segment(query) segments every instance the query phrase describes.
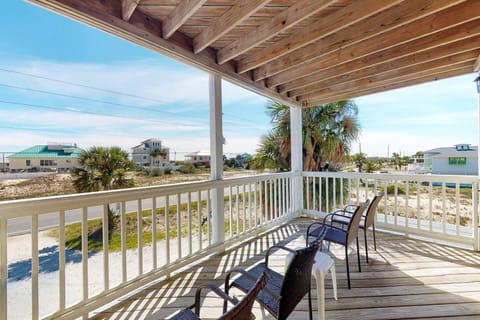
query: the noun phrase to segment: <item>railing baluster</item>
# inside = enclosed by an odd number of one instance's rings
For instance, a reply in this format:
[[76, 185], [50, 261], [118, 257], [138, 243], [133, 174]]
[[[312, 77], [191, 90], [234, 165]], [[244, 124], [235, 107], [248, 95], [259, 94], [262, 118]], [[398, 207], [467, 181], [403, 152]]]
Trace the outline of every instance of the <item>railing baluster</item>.
[[[312, 177], [312, 209], [315, 210], [316, 210], [316, 177]], [[307, 197], [309, 200], [310, 196], [309, 193], [307, 193]], [[307, 177], [306, 177], [307, 179], [309, 178]], [[310, 209], [309, 207], [308, 209]]]
[[[264, 207], [265, 192], [266, 188], [264, 188], [265, 183], [261, 181], [259, 183], [259, 189], [260, 215], [260, 224], [263, 224], [266, 212], [263, 207]], [[266, 207], [265, 208], [266, 210]]]
[[7, 238], [7, 234], [8, 230], [7, 225], [7, 219], [0, 217], [0, 319], [4, 320], [8, 319], [7, 300], [8, 267], [7, 252], [8, 247]]
[[409, 208], [408, 204], [409, 198], [409, 183], [407, 180], [405, 183], [405, 194], [406, 192], [405, 201], [405, 222], [404, 226], [407, 227], [408, 227], [409, 213]]
[[103, 223], [102, 227], [103, 257], [104, 280], [104, 290], [108, 290], [109, 288], [109, 227], [110, 229], [109, 222], [109, 204], [104, 204], [103, 209]]
[[432, 202], [432, 194], [433, 190], [432, 187], [432, 183], [430, 180], [429, 185], [429, 231], [432, 231], [433, 225], [432, 227], [433, 216], [432, 211], [433, 207]]
[[325, 178], [325, 189], [326, 207], [326, 212], [330, 212], [330, 200], [329, 183], [329, 178], [327, 175]]
[[445, 235], [446, 231], [446, 198], [446, 186], [445, 182], [442, 182], [442, 231]]
[[229, 206], [228, 204], [229, 212], [229, 231], [230, 237], [233, 237], [233, 226], [234, 222], [233, 217], [233, 212], [232, 193], [232, 187], [233, 186], [229, 185], [228, 190]]
[[305, 176], [306, 192], [306, 206], [308, 210], [311, 210], [310, 203], [310, 183], [308, 175], [306, 178]]
[[[323, 201], [322, 188], [323, 183], [322, 182], [324, 178], [323, 177], [319, 177], [319, 184], [318, 199], [319, 207], [319, 211], [322, 211], [322, 205]], [[325, 211], [327, 211], [326, 209]]]
[[182, 239], [181, 220], [181, 211], [180, 213], [181, 200], [180, 193], [177, 193], [177, 213], [176, 211], [177, 221], [177, 259], [180, 259], [182, 256], [182, 245], [181, 241]]
[[86, 301], [88, 300], [88, 263], [88, 208], [83, 206], [82, 211], [82, 224], [81, 222], [82, 228], [82, 263], [83, 283], [83, 300]]
[[156, 197], [152, 197], [151, 201], [152, 201], [151, 221], [152, 227], [152, 255], [153, 263], [152, 267], [154, 270], [157, 269], [157, 258], [158, 260], [157, 253], [157, 199]]
[[249, 229], [252, 229], [252, 218], [251, 201], [251, 184], [248, 184], [248, 215], [249, 225]]
[[59, 308], [61, 311], [65, 310], [66, 304], [66, 289], [65, 266], [66, 259], [65, 252], [65, 210], [60, 210], [59, 213], [59, 240], [58, 238], [59, 244]]
[[258, 215], [257, 198], [258, 188], [258, 184], [256, 181], [254, 184], [254, 205], [254, 225], [255, 227], [258, 226]]
[[398, 207], [398, 181], [396, 178], [394, 181], [394, 225], [397, 226], [398, 224], [398, 213], [397, 209]]
[[122, 262], [122, 283], [125, 283], [127, 280], [127, 256], [126, 249], [127, 251], [126, 238], [126, 205], [125, 201], [122, 201], [121, 204], [120, 218], [121, 240]]
[[165, 197], [165, 218], [164, 216], [165, 224], [165, 248], [166, 264], [170, 264], [170, 230], [169, 211], [170, 207], [169, 200], [169, 195], [168, 195], [166, 196]]
[[344, 201], [344, 183], [343, 185], [344, 179], [342, 178], [340, 178], [340, 191], [341, 189], [340, 196], [340, 204], [343, 206], [345, 202]]
[[208, 245], [211, 245], [211, 214], [210, 216], [211, 210], [211, 190], [209, 187], [207, 190], [207, 200], [206, 198], [207, 204], [207, 235]]
[[472, 217], [471, 217], [473, 221], [472, 225], [473, 229], [474, 250], [478, 251], [479, 249], [480, 251], [480, 240], [479, 213], [479, 187], [478, 180], [475, 180], [477, 181], [472, 183]]
[[240, 234], [240, 218], [239, 203], [240, 199], [239, 194], [239, 185], [237, 184], [235, 189], [236, 191], [235, 195], [236, 199], [235, 203], [236, 211], [236, 223], [237, 235]]
[[336, 179], [335, 177], [331, 178], [333, 179], [333, 191], [332, 189], [333, 197], [333, 204], [332, 208], [333, 210], [331, 211], [335, 211], [336, 209], [337, 204], [336, 199]]
[[420, 229], [421, 211], [420, 210], [420, 198], [421, 182], [419, 181], [417, 181], [417, 208], [416, 213], [417, 225], [417, 229]]
[[138, 275], [142, 275], [143, 273], [143, 221], [142, 204], [142, 200], [138, 198], [137, 203], [137, 239], [138, 261]]
[[201, 190], [197, 191], [197, 210], [198, 230], [198, 235], [199, 245], [199, 249], [202, 249], [203, 247], [202, 237], [203, 235], [202, 220], [202, 207], [201, 198], [202, 200], [201, 194]]
[[31, 218], [31, 246], [32, 262], [31, 266], [32, 292], [32, 320], [39, 319], [39, 268], [39, 264], [38, 249], [39, 251], [38, 242], [38, 215], [33, 214]]
[[460, 185], [458, 182], [455, 187], [455, 193], [456, 195], [455, 200], [456, 198], [455, 207], [455, 233], [458, 237], [460, 233], [460, 228]]
[[188, 223], [187, 228], [188, 236], [187, 234], [188, 240], [188, 255], [191, 255], [192, 253], [193, 248], [192, 237], [192, 217], [191, 198], [191, 192], [188, 192], [187, 195], [187, 220], [188, 218], [187, 225]]

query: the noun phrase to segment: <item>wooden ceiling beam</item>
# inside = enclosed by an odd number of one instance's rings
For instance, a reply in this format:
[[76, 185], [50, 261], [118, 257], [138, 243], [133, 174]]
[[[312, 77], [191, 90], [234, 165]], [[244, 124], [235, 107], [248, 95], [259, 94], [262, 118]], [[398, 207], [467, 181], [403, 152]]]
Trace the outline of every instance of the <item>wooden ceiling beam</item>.
[[309, 107], [342, 100], [351, 99], [358, 97], [381, 92], [385, 91], [392, 90], [423, 83], [435, 81], [448, 78], [462, 75], [471, 72], [471, 65], [469, 66], [433, 74], [414, 79], [410, 79], [403, 81], [397, 81], [396, 83], [380, 85], [378, 84], [373, 84], [372, 86], [360, 89], [359, 88], [348, 91], [335, 93], [336, 94], [328, 95], [307, 101], [303, 101], [302, 105], [305, 107]]
[[317, 59], [329, 53], [343, 49], [354, 44], [358, 43], [371, 37], [394, 29], [424, 17], [462, 2], [466, 0], [450, 1], [452, 0], [414, 0], [404, 2], [387, 10], [381, 14], [369, 17], [327, 37], [322, 38], [315, 42], [303, 48], [299, 49], [259, 67], [254, 70], [254, 80], [260, 80], [274, 75], [303, 64], [307, 64], [310, 60]]
[[207, 0], [182, 0], [175, 8], [162, 22], [162, 34], [165, 39], [167, 39], [187, 21]]
[[422, 65], [403, 68], [402, 70], [395, 70], [378, 75], [374, 75], [370, 77], [346, 83], [336, 84], [326, 88], [304, 95], [298, 96], [298, 101], [310, 101], [322, 96], [335, 94], [339, 92], [345, 92], [353, 89], [356, 90], [361, 90], [366, 87], [384, 85], [396, 83], [419, 78], [434, 74], [471, 66], [474, 61], [474, 57], [473, 59], [460, 61], [457, 63], [452, 63], [448, 65], [441, 64], [441, 65], [434, 67], [429, 65], [429, 63]]
[[[480, 52], [480, 43], [478, 47], [473, 50], [460, 53], [453, 49], [453, 54], [445, 56], [444, 54], [437, 55], [437, 48], [427, 51], [429, 52], [421, 53], [416, 57], [416, 55], [404, 57], [400, 59], [359, 70], [355, 72], [348, 73], [331, 78], [323, 80], [317, 83], [301, 88], [287, 92], [289, 97], [296, 97], [302, 95], [306, 95], [332, 86], [342, 85], [356, 86], [355, 81], [366, 79], [390, 78], [397, 75], [402, 72], [410, 73], [413, 70], [423, 71], [440, 67], [444, 65], [456, 64], [467, 61], [471, 61], [476, 58]], [[451, 45], [447, 45], [445, 49], [450, 49]]]
[[236, 3], [211, 25], [199, 34], [193, 39], [194, 53], [199, 53], [215, 41], [228, 32], [240, 23], [258, 10], [265, 6], [270, 0], [237, 0]]
[[121, 0], [122, 6], [122, 16], [123, 20], [128, 21], [132, 15], [138, 5], [140, 1], [141, 0]]
[[167, 40], [162, 37], [162, 23], [153, 19], [137, 9], [128, 22], [122, 19], [122, 10], [120, 2], [116, 0], [28, 0], [35, 4], [65, 16], [94, 27], [166, 56], [200, 69], [206, 72], [220, 75], [225, 79], [246, 89], [291, 106], [300, 106], [297, 102], [292, 99], [287, 98], [270, 89], [266, 88], [264, 84], [252, 81], [250, 75], [240, 75], [235, 72], [235, 65], [230, 62], [219, 66], [216, 62], [216, 54], [210, 47], [198, 54], [193, 54], [191, 39], [177, 32]]
[[[478, 41], [480, 33], [480, 19], [439, 32], [417, 40], [411, 43], [406, 43], [356, 59], [344, 63], [336, 62], [334, 57], [329, 61], [323, 61], [321, 65], [312, 66], [317, 72], [305, 77], [301, 77], [278, 87], [278, 91], [282, 93], [316, 83], [325, 79], [343, 74], [350, 73], [369, 67], [405, 57], [437, 48], [438, 52], [434, 56], [439, 56], [443, 54], [450, 55], [456, 50], [460, 52], [472, 50], [478, 47]], [[445, 45], [451, 45], [450, 48]]]
[[306, 27], [276, 42], [238, 62], [238, 72], [243, 73], [266, 63], [295, 50], [305, 46], [321, 38], [333, 33], [379, 12], [400, 2], [399, 0], [364, 0], [362, 1], [355, 1], [343, 8], [338, 10], [323, 18], [317, 23]]
[[337, 0], [302, 0], [296, 2], [290, 7], [282, 11], [266, 23], [258, 27], [227, 46], [218, 51], [217, 56], [217, 60], [220, 65], [236, 57], [259, 44], [292, 27], [304, 20], [315, 14], [319, 11], [327, 7]]
[[[267, 81], [269, 87], [273, 87], [287, 82], [291, 79], [307, 76], [316, 72], [321, 69], [329, 66], [343, 63], [383, 50], [405, 43], [416, 43], [421, 41], [429, 35], [440, 34], [441, 30], [445, 31], [449, 28], [456, 31], [460, 29], [451, 26], [453, 26], [480, 18], [480, 6], [475, 6], [473, 2], [468, 2], [437, 14], [421, 19], [421, 20], [371, 38], [346, 48], [342, 48], [316, 59], [312, 59], [306, 63], [268, 78]], [[468, 30], [460, 30], [463, 34], [468, 33]]]
[[480, 55], [479, 55], [474, 65], [473, 71], [478, 72], [480, 72]]

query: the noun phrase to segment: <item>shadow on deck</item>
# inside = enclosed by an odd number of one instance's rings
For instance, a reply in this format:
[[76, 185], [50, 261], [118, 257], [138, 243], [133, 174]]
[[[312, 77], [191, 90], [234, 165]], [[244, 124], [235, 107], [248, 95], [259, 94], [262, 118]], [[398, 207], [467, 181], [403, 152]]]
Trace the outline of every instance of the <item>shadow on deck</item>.
[[[480, 254], [470, 251], [377, 231], [377, 251], [373, 251], [373, 243], [369, 245], [370, 264], [365, 263], [363, 242], [361, 242], [362, 272], [357, 272], [355, 250], [351, 250], [351, 267], [352, 289], [348, 291], [343, 247], [331, 245], [330, 251], [336, 262], [339, 301], [333, 299], [332, 284], [329, 273], [325, 282], [326, 288], [326, 319], [480, 319]], [[294, 248], [304, 245], [304, 234], [310, 219], [301, 218], [274, 229], [251, 241], [242, 243], [220, 255], [213, 256], [181, 272], [167, 281], [161, 281], [145, 288], [137, 294], [121, 301], [113, 307], [95, 315], [93, 319], [165, 319], [193, 302], [196, 287], [207, 282], [214, 282], [221, 285], [226, 272], [235, 266], [247, 267], [263, 259], [264, 253], [270, 245], [279, 244]], [[202, 317], [214, 318], [220, 315], [222, 302], [211, 295], [203, 300]], [[306, 297], [289, 319], [308, 319], [308, 303]], [[272, 268], [282, 272], [284, 266], [285, 252], [277, 252], [269, 262]], [[257, 319], [272, 319], [255, 303], [254, 312]], [[315, 283], [312, 279], [312, 297], [317, 300]], [[313, 300], [314, 318], [318, 317], [316, 300]]]

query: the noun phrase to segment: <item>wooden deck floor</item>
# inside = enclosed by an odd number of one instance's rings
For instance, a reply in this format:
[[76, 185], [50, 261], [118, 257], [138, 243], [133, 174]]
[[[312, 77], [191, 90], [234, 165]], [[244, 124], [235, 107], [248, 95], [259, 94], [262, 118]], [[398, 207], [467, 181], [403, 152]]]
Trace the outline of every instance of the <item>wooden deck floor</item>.
[[[336, 262], [339, 301], [333, 300], [332, 283], [328, 274], [326, 281], [326, 319], [480, 319], [480, 254], [470, 251], [408, 238], [377, 231], [377, 252], [371, 244], [369, 252], [370, 264], [365, 264], [363, 242], [361, 242], [362, 272], [358, 272], [354, 250], [351, 251], [351, 264], [352, 290], [347, 287], [343, 248], [332, 246], [330, 251]], [[291, 223], [273, 230], [263, 236], [229, 251], [222, 255], [213, 257], [179, 274], [169, 281], [153, 284], [139, 294], [125, 300], [111, 309], [96, 315], [94, 319], [165, 319], [178, 310], [192, 303], [195, 288], [201, 284], [212, 280], [219, 284], [223, 283], [225, 273], [235, 266], [248, 266], [263, 259], [263, 254], [268, 247], [274, 244], [282, 244], [293, 248], [304, 245], [303, 235], [310, 219], [297, 219]], [[204, 300], [203, 317], [214, 318], [221, 313], [221, 301], [209, 296]], [[294, 319], [308, 319], [308, 305], [306, 297], [289, 318]], [[270, 263], [279, 270], [283, 269], [285, 253], [276, 253]], [[257, 319], [272, 319], [256, 304], [253, 309]], [[312, 281], [313, 297], [317, 298], [314, 281]], [[315, 299], [314, 303], [314, 319], [318, 317]]]

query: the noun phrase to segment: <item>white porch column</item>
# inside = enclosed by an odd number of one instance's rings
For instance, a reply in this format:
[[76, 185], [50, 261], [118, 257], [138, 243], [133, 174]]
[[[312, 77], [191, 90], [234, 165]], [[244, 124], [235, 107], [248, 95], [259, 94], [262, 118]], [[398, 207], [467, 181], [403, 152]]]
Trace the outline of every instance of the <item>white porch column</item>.
[[[479, 251], [480, 249], [480, 217], [478, 201], [479, 199], [479, 192], [480, 190], [476, 190], [473, 199], [478, 202], [474, 206], [476, 210], [474, 217], [474, 222], [473, 227], [477, 230], [474, 230], [475, 247], [474, 250]], [[478, 77], [473, 81], [475, 81], [478, 97], [478, 137], [479, 137], [478, 141], [477, 154], [478, 170], [477, 174], [478, 176], [478, 180], [480, 180], [480, 72], [479, 72]], [[476, 71], [480, 71], [480, 61], [480, 55], [476, 62], [474, 70]]]
[[[221, 78], [216, 75], [210, 74], [209, 79], [209, 92], [210, 114], [210, 146], [211, 158], [210, 162], [211, 168], [211, 181], [219, 181], [223, 179], [223, 141], [222, 116]], [[222, 243], [225, 239], [224, 228], [224, 194], [223, 187], [217, 187], [212, 193], [212, 214], [211, 218], [212, 226], [212, 239], [214, 244]]]
[[292, 181], [292, 198], [293, 212], [299, 215], [303, 209], [303, 183], [301, 174], [303, 170], [303, 159], [302, 122], [302, 109], [298, 107], [290, 107], [290, 115], [291, 137], [291, 171], [298, 174], [298, 176], [294, 177]]

